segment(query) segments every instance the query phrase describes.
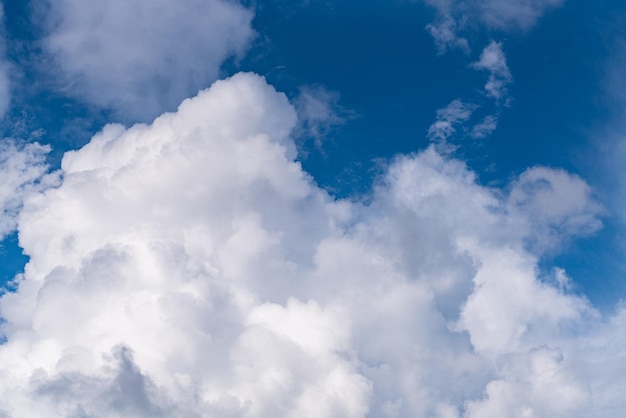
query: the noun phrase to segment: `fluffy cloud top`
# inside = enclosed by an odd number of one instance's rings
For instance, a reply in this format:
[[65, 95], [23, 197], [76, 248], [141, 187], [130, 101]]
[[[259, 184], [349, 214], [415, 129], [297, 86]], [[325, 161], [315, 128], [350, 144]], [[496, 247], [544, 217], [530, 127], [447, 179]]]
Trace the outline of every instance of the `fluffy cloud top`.
[[114, 110], [122, 120], [147, 120], [168, 109], [172, 109], [183, 99], [203, 88], [217, 78], [220, 66], [226, 58], [242, 53], [253, 34], [251, 27], [252, 13], [235, 1], [221, 0], [123, 0], [107, 1], [81, 0], [39, 0], [34, 3], [39, 12], [37, 16], [47, 34], [42, 45], [57, 70], [58, 79], [64, 91], [95, 105]]
[[[2, 295], [0, 306], [5, 343], [0, 346], [0, 414], [13, 417], [117, 417], [177, 416], [194, 417], [481, 417], [599, 417], [624, 408], [625, 311], [619, 308], [614, 316], [602, 319], [586, 300], [539, 278], [538, 262], [548, 238], [558, 240], [597, 229], [599, 209], [582, 179], [548, 168], [530, 168], [505, 191], [484, 188], [462, 162], [441, 155], [433, 148], [394, 160], [376, 186], [367, 205], [335, 199], [319, 189], [296, 161], [290, 132], [298, 121], [290, 102], [253, 74], [239, 74], [182, 103], [177, 112], [160, 116], [151, 125], [108, 126], [81, 149], [64, 155], [60, 186], [29, 194], [19, 218], [20, 243], [31, 258], [15, 292]], [[564, 283], [564, 272], [558, 270], [553, 283]]]

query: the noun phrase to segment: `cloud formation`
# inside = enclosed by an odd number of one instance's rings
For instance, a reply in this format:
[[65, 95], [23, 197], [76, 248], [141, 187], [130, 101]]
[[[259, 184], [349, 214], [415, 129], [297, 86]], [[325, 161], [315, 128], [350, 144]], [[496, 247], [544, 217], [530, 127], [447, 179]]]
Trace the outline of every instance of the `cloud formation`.
[[503, 51], [501, 42], [491, 41], [483, 50], [478, 61], [471, 64], [471, 67], [477, 70], [486, 71], [489, 73], [489, 78], [484, 87], [486, 95], [496, 100], [497, 102], [506, 101], [508, 91], [507, 90], [508, 85], [513, 81], [512, 77], [506, 61], [506, 57]]
[[493, 115], [488, 115], [479, 123], [472, 128], [471, 133], [471, 137], [480, 139], [488, 136], [495, 131], [496, 127], [497, 129], [498, 120], [497, 116]]
[[[436, 111], [436, 120], [429, 128], [427, 136], [430, 140], [438, 144], [441, 149], [453, 149], [447, 141], [457, 133], [458, 128], [463, 128], [464, 133], [475, 139], [485, 138], [494, 132], [498, 124], [498, 116], [494, 114], [485, 116], [482, 121], [474, 125], [470, 130], [463, 126], [469, 121], [474, 111], [480, 107], [476, 104], [456, 99], [445, 107]], [[489, 77], [482, 93], [495, 101], [495, 107], [508, 106], [511, 100], [507, 87], [512, 83], [513, 79], [507, 64], [505, 55], [503, 51], [501, 42], [491, 41], [483, 50], [478, 60], [469, 66], [477, 71], [488, 71]]]
[[253, 36], [251, 25], [253, 13], [235, 1], [219, 0], [183, 0], [179, 1], [157, 0], [118, 0], [105, 2], [89, 0], [37, 0], [34, 4], [37, 11], [34, 18], [44, 31], [43, 48], [54, 70], [62, 91], [94, 105], [115, 111], [120, 120], [148, 120], [167, 110], [173, 109], [183, 99], [206, 87], [218, 77], [220, 67], [225, 59], [242, 53]]
[[340, 94], [330, 90], [322, 86], [304, 86], [299, 88], [299, 93], [295, 98], [293, 103], [298, 115], [298, 123], [296, 128], [295, 135], [313, 140], [319, 149], [322, 145], [323, 140], [327, 138], [333, 129], [355, 116], [355, 112], [348, 110], [339, 104]]
[[375, 187], [368, 204], [333, 199], [300, 167], [290, 134], [298, 119], [287, 98], [254, 74], [238, 74], [183, 102], [177, 112], [162, 115], [149, 125], [109, 125], [80, 150], [65, 153], [59, 186], [29, 193], [19, 219], [19, 240], [30, 259], [16, 291], [0, 298], [1, 328], [7, 342], [0, 346], [0, 415], [34, 417], [60, 416], [311, 417], [555, 417], [600, 417], [624, 407], [625, 310], [620, 306], [612, 317], [602, 318], [584, 298], [567, 292], [563, 270], [542, 274], [537, 263], [547, 247], [598, 228], [600, 208], [594, 203], [589, 187], [579, 178], [562, 171], [540, 167], [528, 169], [505, 190], [484, 188], [462, 162], [440, 154], [433, 148], [394, 159]]
[[459, 48], [469, 53], [469, 45], [467, 41], [461, 34], [467, 28], [479, 25], [491, 30], [501, 30], [505, 31], [520, 30], [526, 30], [533, 26], [542, 15], [551, 9], [560, 6], [565, 0], [509, 0], [505, 1], [499, 0], [423, 0], [428, 4], [436, 9], [438, 15], [435, 21], [426, 27], [433, 38], [438, 49], [442, 53], [449, 49]]
[[455, 134], [457, 129], [470, 119], [471, 115], [477, 107], [474, 103], [466, 103], [456, 98], [445, 107], [436, 111], [436, 120], [429, 128], [427, 136], [432, 141], [443, 145]]

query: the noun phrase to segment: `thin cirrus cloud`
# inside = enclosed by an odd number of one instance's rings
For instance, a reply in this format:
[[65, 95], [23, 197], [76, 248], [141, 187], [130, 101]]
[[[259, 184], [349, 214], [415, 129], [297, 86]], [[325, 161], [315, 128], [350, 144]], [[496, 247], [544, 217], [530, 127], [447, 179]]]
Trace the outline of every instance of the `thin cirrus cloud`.
[[600, 228], [600, 210], [585, 182], [572, 174], [544, 167], [530, 168], [503, 190], [482, 187], [463, 162], [438, 153], [434, 147], [392, 160], [365, 204], [334, 198], [318, 187], [297, 162], [290, 133], [297, 123], [296, 112], [285, 96], [254, 74], [238, 74], [183, 102], [176, 113], [165, 113], [149, 125], [107, 126], [83, 148], [64, 154], [59, 187], [29, 192], [19, 218], [20, 242], [30, 260], [14, 291], [0, 297], [5, 343], [0, 346], [0, 411], [8, 416], [58, 416], [377, 417], [499, 418], [503, 416], [601, 417], [624, 408], [624, 308], [604, 318], [582, 297], [567, 292], [567, 275], [560, 269], [538, 278], [540, 256], [560, 243]]
[[114, 111], [120, 120], [149, 120], [166, 110], [173, 110], [180, 101], [207, 86], [218, 77], [220, 67], [225, 59], [242, 54], [255, 34], [251, 26], [253, 12], [236, 2], [224, 0], [185, 0], [179, 1], [155, 0], [105, 1], [63, 0], [57, 1], [39, 0], [34, 3], [35, 18], [45, 34], [41, 44], [46, 58], [47, 71], [52, 71], [59, 89], [92, 105]]

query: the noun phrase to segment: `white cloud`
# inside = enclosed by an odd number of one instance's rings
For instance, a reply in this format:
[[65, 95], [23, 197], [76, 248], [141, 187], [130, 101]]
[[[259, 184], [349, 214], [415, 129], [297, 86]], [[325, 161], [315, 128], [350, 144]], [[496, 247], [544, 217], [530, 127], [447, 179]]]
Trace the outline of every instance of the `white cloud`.
[[450, 16], [443, 16], [436, 22], [426, 26], [427, 30], [433, 38], [439, 54], [443, 54], [449, 49], [455, 49], [457, 48], [467, 53], [471, 52], [467, 39], [461, 37], [457, 34], [459, 24]]
[[[444, 108], [437, 110], [436, 120], [429, 128], [427, 136], [430, 140], [438, 144], [440, 150], [452, 150], [456, 147], [449, 145], [448, 140], [454, 136], [459, 128], [463, 128], [464, 132], [473, 138], [485, 138], [497, 129], [498, 119], [496, 115], [488, 115], [479, 123], [473, 126], [471, 130], [467, 130], [464, 126], [470, 119], [473, 113], [479, 106], [473, 103], [465, 102], [459, 99], [455, 99]], [[495, 99], [496, 105], [508, 105], [510, 101], [508, 93], [508, 86], [512, 81], [512, 77], [506, 62], [506, 58], [502, 49], [502, 43], [492, 41], [482, 52], [478, 61], [471, 64], [471, 67], [477, 70], [489, 72], [489, 78], [484, 87], [484, 95]]]
[[436, 115], [436, 120], [429, 128], [427, 136], [432, 141], [443, 144], [456, 133], [457, 128], [470, 119], [471, 116], [477, 106], [473, 104], [464, 102], [458, 99], [455, 99], [444, 108], [437, 110]]
[[228, 57], [242, 53], [253, 36], [251, 27], [252, 13], [235, 1], [219, 0], [183, 0], [179, 1], [157, 0], [123, 0], [107, 1], [81, 0], [40, 0], [35, 3], [39, 12], [34, 18], [38, 24], [42, 24], [47, 35], [43, 41], [43, 48], [50, 58], [62, 91], [98, 106], [114, 110], [122, 120], [147, 120], [166, 110], [173, 109], [184, 98], [195, 93], [217, 78], [221, 64]]
[[475, 2], [480, 20], [490, 27], [501, 29], [520, 29], [524, 30], [533, 26], [542, 15], [551, 9], [559, 6], [566, 0], [511, 0], [507, 1], [493, 0], [480, 0]]
[[0, 414], [31, 417], [64, 416], [367, 417], [421, 417], [460, 418], [513, 416], [598, 417], [624, 406], [625, 310], [603, 319], [585, 299], [538, 279], [538, 262], [546, 237], [559, 241], [597, 229], [599, 210], [582, 179], [548, 168], [531, 168], [505, 190], [484, 188], [462, 162], [441, 155], [433, 148], [394, 160], [373, 191], [369, 205], [334, 199], [317, 187], [296, 161], [290, 133], [298, 119], [288, 100], [255, 75], [239, 74], [184, 102], [176, 113], [164, 114], [150, 125], [108, 126], [81, 149], [64, 155], [62, 185], [30, 195], [19, 217], [20, 243], [30, 258], [16, 292], [2, 295], [0, 306], [6, 343], [0, 346]]
[[506, 61], [506, 57], [502, 49], [502, 42], [491, 41], [489, 45], [484, 48], [478, 61], [471, 64], [473, 69], [489, 72], [489, 78], [484, 88], [487, 95], [493, 98], [497, 101], [506, 100], [508, 92], [507, 87], [512, 81], [512, 77]]
[[49, 147], [36, 143], [26, 144], [20, 144], [10, 139], [3, 139], [0, 143], [0, 240], [16, 229], [16, 218], [21, 208], [24, 197], [40, 187], [44, 187], [40, 182], [48, 167], [45, 162], [46, 155], [49, 151]]
[[516, 30], [527, 30], [533, 26], [541, 16], [551, 9], [560, 6], [565, 0], [427, 0], [423, 0], [438, 11], [438, 16], [435, 22], [427, 26], [427, 30], [431, 33], [441, 54], [449, 49], [459, 48], [469, 53], [469, 47], [466, 39], [459, 34], [469, 28], [481, 25], [489, 29], [509, 31]]
[[313, 139], [317, 147], [322, 147], [323, 139], [327, 138], [332, 130], [354, 116], [354, 112], [348, 110], [339, 104], [339, 94], [322, 86], [305, 86], [300, 88], [298, 96], [294, 99], [293, 103], [298, 115], [298, 123], [295, 134], [298, 136]]
[[479, 123], [472, 128], [471, 135], [474, 138], [484, 138], [488, 136], [495, 131], [496, 127], [497, 129], [498, 120], [497, 116], [492, 115], [488, 115]]

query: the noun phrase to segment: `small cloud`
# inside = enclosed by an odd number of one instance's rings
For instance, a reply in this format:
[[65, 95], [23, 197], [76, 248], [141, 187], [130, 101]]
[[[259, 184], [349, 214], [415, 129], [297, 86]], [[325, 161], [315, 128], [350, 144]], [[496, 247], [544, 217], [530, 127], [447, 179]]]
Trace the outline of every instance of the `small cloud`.
[[464, 38], [457, 35], [457, 21], [449, 16], [445, 16], [436, 23], [427, 24], [426, 29], [434, 39], [437, 48], [440, 55], [451, 49], [459, 49], [466, 53], [470, 52], [468, 41]]
[[484, 138], [488, 136], [493, 133], [497, 127], [498, 122], [498, 118], [493, 115], [487, 115], [483, 120], [483, 121], [473, 127], [471, 133], [471, 137], [479, 139]]
[[473, 104], [463, 102], [459, 99], [455, 99], [444, 108], [437, 110], [437, 115], [436, 120], [429, 128], [427, 136], [432, 142], [445, 143], [449, 138], [455, 134], [458, 127], [469, 119], [477, 106]]
[[505, 1], [499, 0], [477, 0], [472, 2], [477, 9], [477, 16], [483, 24], [492, 29], [509, 30], [514, 30], [519, 29], [526, 30], [532, 27], [542, 15], [551, 9], [560, 6], [565, 0], [509, 0]]
[[312, 139], [317, 147], [321, 147], [324, 139], [328, 137], [330, 132], [337, 127], [343, 124], [348, 120], [355, 117], [355, 112], [347, 109], [339, 104], [340, 97], [339, 93], [329, 90], [322, 86], [305, 86], [300, 88], [299, 94], [293, 101], [294, 106], [298, 115], [298, 124], [296, 128], [296, 136]]
[[487, 71], [490, 73], [489, 78], [484, 87], [487, 96], [494, 98], [498, 101], [506, 99], [508, 94], [508, 86], [513, 80], [506, 61], [506, 57], [502, 49], [502, 42], [491, 41], [489, 45], [484, 48], [478, 61], [471, 64], [471, 67], [480, 71]]
[[468, 53], [469, 47], [467, 40], [459, 34], [466, 27], [479, 25], [488, 29], [508, 31], [515, 30], [526, 30], [532, 27], [540, 17], [550, 9], [560, 6], [564, 0], [477, 0], [423, 0], [438, 11], [435, 23], [427, 25], [427, 29], [433, 37], [441, 54], [450, 49], [459, 48]]

